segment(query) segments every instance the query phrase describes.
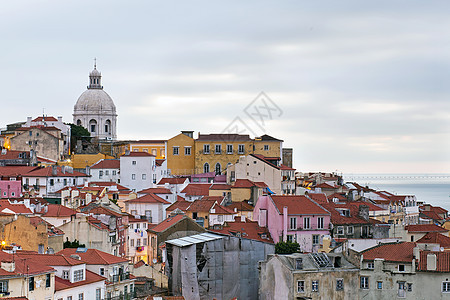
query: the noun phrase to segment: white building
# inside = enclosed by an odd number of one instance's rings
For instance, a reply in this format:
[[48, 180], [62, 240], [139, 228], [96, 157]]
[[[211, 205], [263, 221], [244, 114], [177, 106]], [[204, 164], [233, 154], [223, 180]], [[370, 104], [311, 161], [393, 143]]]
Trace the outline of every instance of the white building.
[[146, 152], [127, 152], [126, 154], [120, 157], [120, 184], [130, 189], [134, 192], [153, 187], [153, 178], [156, 171], [156, 167], [155, 156]]
[[132, 199], [125, 201], [125, 211], [132, 215], [136, 218], [145, 219], [150, 223], [154, 223], [156, 224], [161, 222], [165, 219], [166, 213], [166, 208], [170, 206], [171, 203], [154, 194], [150, 193], [135, 199]]
[[120, 159], [102, 159], [90, 167], [90, 173], [91, 177], [90, 181], [105, 182], [114, 182], [118, 183], [120, 177], [119, 173], [120, 169]]
[[116, 107], [111, 97], [103, 90], [103, 86], [101, 84], [101, 73], [96, 69], [96, 65], [94, 65], [94, 70], [90, 72], [89, 76], [90, 80], [86, 91], [81, 94], [74, 107], [73, 120], [74, 124], [85, 127], [90, 132], [91, 136], [101, 139], [115, 140], [117, 137], [116, 132], [117, 120]]

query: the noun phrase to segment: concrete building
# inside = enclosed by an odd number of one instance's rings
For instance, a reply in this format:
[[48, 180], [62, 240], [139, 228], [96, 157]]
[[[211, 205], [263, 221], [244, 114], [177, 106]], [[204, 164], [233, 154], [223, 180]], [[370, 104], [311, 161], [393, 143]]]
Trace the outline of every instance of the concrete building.
[[113, 182], [118, 183], [120, 180], [120, 159], [102, 159], [93, 165], [89, 168], [91, 177], [91, 181], [104, 182], [102, 181], [109, 182]]
[[70, 154], [71, 129], [70, 125], [68, 125], [62, 121], [62, 116], [59, 116], [56, 118], [52, 116], [41, 116], [34, 119], [31, 117], [27, 117], [27, 121], [23, 127], [56, 127], [61, 131], [61, 135], [63, 139], [64, 150], [64, 154]]
[[268, 259], [260, 263], [259, 286], [259, 295], [261, 300], [282, 299], [290, 300], [299, 299], [331, 299], [342, 300], [346, 299], [350, 300], [359, 299], [359, 291], [354, 288], [358, 285], [359, 275], [359, 268], [350, 263], [341, 254], [331, 253], [313, 253], [307, 254], [295, 253], [290, 255], [270, 255]]
[[182, 296], [186, 299], [234, 299], [258, 299], [258, 262], [266, 259], [269, 254], [273, 254], [275, 249], [274, 244], [231, 236], [225, 236], [209, 233], [204, 233], [166, 241], [166, 270], [169, 280], [169, 292], [176, 296]]
[[96, 64], [94, 64], [94, 70], [89, 73], [89, 85], [86, 91], [81, 94], [74, 107], [73, 119], [73, 123], [79, 126], [82, 126], [90, 132], [91, 136], [99, 139], [114, 140], [117, 138], [116, 129], [117, 131], [117, 118], [116, 107], [111, 97], [103, 90], [103, 86], [101, 84], [101, 73], [96, 68]]
[[136, 218], [143, 219], [147, 220], [150, 223], [156, 224], [164, 220], [166, 215], [166, 208], [171, 205], [171, 203], [154, 194], [150, 193], [137, 198], [125, 201], [125, 211], [130, 214]]
[[120, 157], [120, 184], [130, 189], [134, 192], [149, 188], [154, 187], [153, 178], [156, 173], [156, 164], [154, 156], [146, 152], [128, 152]]

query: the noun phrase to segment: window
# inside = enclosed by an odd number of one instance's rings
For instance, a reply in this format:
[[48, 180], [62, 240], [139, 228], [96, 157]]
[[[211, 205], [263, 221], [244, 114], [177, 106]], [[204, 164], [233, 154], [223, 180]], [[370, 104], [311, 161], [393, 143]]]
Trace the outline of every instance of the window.
[[216, 144], [215, 147], [215, 154], [221, 154], [221, 145], [220, 144]]
[[344, 282], [342, 278], [338, 278], [340, 279], [336, 279], [336, 290], [341, 291], [339, 290], [344, 290]]
[[354, 233], [354, 229], [353, 226], [347, 226], [347, 233], [348, 235], [352, 235]]
[[113, 170], [112, 173], [112, 175], [116, 175], [116, 170]]
[[157, 181], [156, 174], [152, 174], [152, 180], [155, 185], [156, 183], [156, 179]]
[[29, 291], [33, 291], [34, 289], [34, 277], [30, 277], [29, 280], [28, 285], [29, 283]]
[[215, 171], [216, 175], [220, 175], [221, 173], [221, 167], [220, 163], [216, 163], [215, 167]]
[[103, 276], [105, 275], [105, 269], [104, 268], [100, 268], [99, 271], [100, 275]]
[[227, 154], [232, 154], [233, 152], [233, 145], [232, 144], [228, 144], [227, 147]]
[[68, 296], [67, 299], [68, 300], [72, 300], [72, 296]]
[[204, 173], [208, 173], [210, 170], [209, 165], [210, 164], [206, 163], [204, 165]]
[[50, 287], [51, 285], [51, 274], [46, 274], [46, 287]]
[[318, 217], [317, 220], [317, 228], [319, 229], [323, 229], [324, 227], [324, 218], [322, 217]]
[[206, 154], [210, 154], [210, 145], [208, 144], [204, 144], [203, 147], [203, 153]]
[[303, 222], [303, 229], [310, 229], [310, 218], [308, 217], [304, 217]]
[[297, 228], [297, 223], [296, 225], [297, 218], [293, 217], [291, 217], [290, 220], [290, 229], [292, 230], [296, 230]]
[[361, 276], [360, 279], [360, 288], [363, 289], [369, 289], [369, 278], [365, 276]]
[[146, 174], [142, 174], [142, 180], [146, 180]]
[[147, 238], [143, 238], [143, 246], [147, 246]]
[[337, 229], [337, 234], [339, 235], [343, 235], [344, 233], [344, 227], [342, 226], [338, 226]]
[[68, 280], [69, 278], [69, 271], [67, 270], [63, 270], [63, 279], [64, 279]]
[[96, 300], [101, 300], [101, 290], [102, 289], [98, 288], [96, 290]]
[[67, 179], [63, 179], [64, 186], [68, 185], [67, 184]]
[[319, 281], [317, 280], [313, 280], [312, 283], [312, 291], [314, 292], [318, 292], [319, 288]]
[[264, 145], [264, 151], [269, 151], [269, 145]]
[[245, 145], [241, 144], [239, 144], [238, 147], [238, 154], [244, 154], [245, 150]]
[[102, 178], [103, 174], [103, 172], [101, 169], [99, 172], [99, 178]]
[[287, 241], [289, 242], [293, 242], [294, 240], [294, 236], [292, 235], [287, 235]]
[[412, 283], [407, 283], [407, 290], [408, 292], [412, 292]]
[[132, 161], [132, 165], [136, 165], [136, 161]]
[[173, 155], [179, 155], [179, 147], [178, 146], [174, 146], [173, 149]]
[[398, 267], [398, 271], [401, 272], [405, 272], [405, 265], [401, 264], [399, 264]]
[[130, 246], [133, 247], [134, 247], [134, 239], [131, 239], [130, 242]]
[[6, 280], [2, 280], [4, 281], [0, 281], [0, 293], [7, 293], [8, 291], [8, 281]]
[[81, 293], [79, 294], [78, 295], [78, 300], [83, 300], [84, 299], [84, 295], [85, 294]]
[[50, 182], [50, 186], [54, 186], [54, 179], [50, 179], [49, 182]]
[[377, 281], [377, 289], [382, 289], [383, 283], [382, 281]]
[[303, 263], [302, 258], [298, 258], [295, 260], [296, 264], [296, 269], [303, 269]]
[[141, 245], [141, 239], [138, 238], [136, 244], [137, 247], [140, 247]]
[[188, 155], [186, 156], [191, 155], [191, 147], [184, 147], [185, 153], [185, 155]]
[[137, 210], [131, 210], [131, 214], [134, 216], [137, 216]]
[[318, 245], [320, 242], [320, 238], [319, 240], [320, 235], [312, 235], [312, 241], [313, 245]]
[[78, 270], [75, 270], [74, 273], [74, 282], [80, 281], [84, 280], [84, 270], [82, 269]]
[[450, 292], [450, 282], [446, 281], [447, 282], [442, 282], [442, 292]]
[[374, 269], [374, 262], [368, 262], [367, 264], [367, 268], [370, 269]]
[[131, 179], [134, 180], [136, 179], [136, 175], [134, 174], [132, 174]]
[[305, 291], [305, 282], [303, 281], [297, 281], [297, 293], [304, 293]]

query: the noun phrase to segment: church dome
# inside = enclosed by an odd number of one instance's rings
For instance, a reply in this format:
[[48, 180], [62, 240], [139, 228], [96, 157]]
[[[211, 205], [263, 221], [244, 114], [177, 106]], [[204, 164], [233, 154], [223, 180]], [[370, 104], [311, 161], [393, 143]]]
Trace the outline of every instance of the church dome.
[[75, 112], [95, 113], [100, 112], [106, 112], [116, 114], [116, 108], [111, 97], [102, 89], [89, 89], [84, 92], [81, 95], [78, 99], [74, 107]]

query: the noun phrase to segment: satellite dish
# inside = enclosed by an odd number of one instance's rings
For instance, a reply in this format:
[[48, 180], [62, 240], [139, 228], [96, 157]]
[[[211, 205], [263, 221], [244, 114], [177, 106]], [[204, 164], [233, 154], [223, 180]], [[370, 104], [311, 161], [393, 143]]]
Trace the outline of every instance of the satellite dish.
[[157, 259], [155, 258], [152, 260], [153, 264], [156, 264], [157, 263]]

